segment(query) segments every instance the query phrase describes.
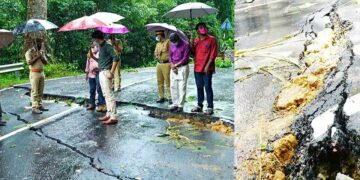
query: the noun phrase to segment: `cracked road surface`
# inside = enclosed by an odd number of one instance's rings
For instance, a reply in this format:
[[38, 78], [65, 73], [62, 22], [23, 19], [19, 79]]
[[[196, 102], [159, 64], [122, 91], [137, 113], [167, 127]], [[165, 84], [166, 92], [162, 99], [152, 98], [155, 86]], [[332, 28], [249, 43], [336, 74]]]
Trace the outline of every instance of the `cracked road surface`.
[[[233, 140], [231, 136], [203, 129], [194, 131], [191, 125], [183, 124], [176, 126], [181, 134], [189, 138], [201, 142], [196, 144], [179, 144], [179, 142], [168, 137], [158, 137], [165, 132], [169, 124], [163, 119], [148, 116], [151, 112], [140, 106], [122, 104], [118, 109], [121, 121], [115, 126], [103, 126], [97, 120], [102, 114], [95, 112], [89, 112], [81, 108], [61, 117], [54, 122], [32, 128], [15, 134], [4, 140], [0, 141], [0, 179], [112, 179], [233, 179]], [[66, 102], [49, 100], [45, 100], [45, 106], [51, 110], [41, 115], [32, 115], [29, 108], [29, 97], [24, 95], [28, 89], [18, 88], [12, 88], [0, 92], [0, 97], [3, 108], [6, 113], [4, 119], [8, 122], [7, 126], [0, 128], [0, 137], [25, 127], [29, 123], [40, 122], [71, 109]], [[87, 86], [82, 82], [83, 76], [47, 81], [45, 93], [50, 94], [71, 96], [76, 97], [87, 94]], [[122, 92], [129, 94], [133, 86], [143, 86], [141, 80], [148, 78], [152, 71], [145, 70], [138, 73], [124, 73], [124, 88]], [[224, 76], [229, 78], [228, 83], [232, 85], [232, 73]], [[72, 85], [64, 87], [68, 83]], [[150, 84], [145, 87], [150, 88]], [[137, 94], [141, 95], [141, 91]]]
[[[252, 173], [247, 171], [246, 162], [244, 161], [251, 159], [251, 155], [263, 144], [269, 143], [264, 139], [268, 138], [267, 133], [272, 135], [286, 133], [287, 130], [278, 131], [277, 127], [266, 126], [266, 123], [274, 121], [278, 117], [274, 117], [273, 109], [276, 98], [284, 84], [280, 78], [287, 72], [291, 72], [295, 68], [280, 62], [273, 57], [288, 61], [294, 60], [301, 65], [301, 62], [298, 62], [299, 56], [304, 49], [305, 36], [308, 31], [308, 37], [316, 35], [310, 32], [320, 32], [330, 20], [322, 12], [328, 12], [327, 9], [331, 9], [331, 1], [320, 0], [316, 1], [310, 0], [311, 1], [299, 0], [295, 1], [279, 0], [270, 1], [260, 0], [247, 3], [241, 0], [236, 0], [236, 19], [237, 29], [236, 34], [237, 42], [236, 46], [238, 50], [245, 50], [262, 47], [262, 48], [239, 57], [235, 64], [235, 80], [248, 75], [254, 72], [258, 72], [246, 79], [235, 83], [235, 132], [240, 135], [235, 138], [235, 148], [237, 172], [238, 179], [250, 178]], [[354, 45], [353, 49], [356, 56], [360, 55], [359, 47], [359, 6], [353, 1], [340, 0], [338, 11], [340, 18], [353, 22], [353, 28], [349, 35], [350, 39]], [[356, 57], [352, 66], [348, 69], [349, 83], [353, 85], [349, 88], [351, 96], [359, 93], [359, 62]], [[355, 122], [356, 115], [350, 120], [351, 126], [358, 127]], [[271, 70], [271, 74], [268, 72], [260, 71], [261, 67]], [[277, 122], [279, 126], [283, 125], [287, 120]], [[288, 76], [283, 78], [288, 81]], [[333, 88], [329, 86], [329, 91]]]

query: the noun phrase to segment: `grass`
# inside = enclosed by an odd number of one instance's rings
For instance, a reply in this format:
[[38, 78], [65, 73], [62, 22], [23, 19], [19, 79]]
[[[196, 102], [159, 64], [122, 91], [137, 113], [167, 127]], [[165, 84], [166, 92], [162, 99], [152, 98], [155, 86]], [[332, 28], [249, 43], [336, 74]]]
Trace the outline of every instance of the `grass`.
[[[80, 75], [84, 73], [76, 69], [76, 67], [72, 65], [60, 64], [50, 64], [46, 66], [45, 67], [45, 75], [46, 79], [58, 78], [63, 77]], [[1, 74], [0, 79], [0, 89], [1, 89], [13, 86], [13, 85], [25, 83], [29, 82], [29, 69], [27, 65], [25, 65], [23, 70], [19, 72], [14, 72], [3, 74]]]

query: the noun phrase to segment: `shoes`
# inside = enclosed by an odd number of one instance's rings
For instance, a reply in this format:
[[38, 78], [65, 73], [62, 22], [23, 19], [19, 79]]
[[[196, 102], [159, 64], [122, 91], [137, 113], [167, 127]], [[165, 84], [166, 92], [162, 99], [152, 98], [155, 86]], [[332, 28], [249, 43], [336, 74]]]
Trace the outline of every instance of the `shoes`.
[[100, 121], [107, 121], [111, 118], [109, 116], [105, 116], [98, 119]]
[[172, 112], [174, 112], [179, 108], [176, 106], [172, 106], [168, 109]]
[[0, 126], [5, 126], [6, 124], [6, 122], [1, 120], [0, 121]]
[[163, 98], [160, 99], [155, 102], [158, 103], [164, 103], [165, 101], [165, 99]]
[[42, 106], [38, 109], [41, 111], [49, 111], [49, 109], [45, 108]]
[[90, 105], [85, 109], [90, 110], [95, 110], [95, 106], [94, 105]]
[[191, 111], [192, 112], [202, 112], [202, 108], [203, 107], [198, 106], [194, 107]]
[[110, 118], [106, 121], [101, 122], [105, 125], [113, 125], [118, 123], [118, 120], [114, 119], [110, 119]]
[[172, 105], [173, 103], [171, 99], [169, 101], [169, 105]]
[[207, 115], [212, 115], [214, 113], [212, 108], [208, 108], [206, 109], [204, 114]]
[[97, 112], [106, 113], [107, 112], [107, 108], [106, 105], [102, 105], [98, 106], [96, 110]]
[[32, 114], [42, 114], [43, 113], [40, 109], [36, 108], [33, 108], [32, 110]]
[[183, 107], [179, 107], [174, 111], [178, 113], [183, 112]]

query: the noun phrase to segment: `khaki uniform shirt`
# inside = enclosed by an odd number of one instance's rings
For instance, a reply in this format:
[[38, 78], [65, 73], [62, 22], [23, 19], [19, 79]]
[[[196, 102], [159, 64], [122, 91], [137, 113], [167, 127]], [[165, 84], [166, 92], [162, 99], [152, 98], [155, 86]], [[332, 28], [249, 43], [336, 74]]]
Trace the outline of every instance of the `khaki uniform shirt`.
[[158, 42], [155, 49], [155, 56], [159, 62], [163, 63], [165, 62], [169, 62], [169, 41], [170, 43], [169, 39], [167, 39], [162, 42]]
[[[25, 54], [26, 62], [28, 63], [34, 58], [37, 56], [37, 52], [35, 48], [32, 48], [28, 50]], [[42, 61], [39, 58], [34, 64], [30, 65], [29, 66], [30, 71], [32, 69], [39, 69], [43, 70], [44, 65]]]
[[[112, 45], [114, 50], [116, 54], [117, 55], [121, 55], [121, 54], [123, 50], [123, 45], [121, 40], [120, 39], [116, 39], [115, 42], [115, 44], [112, 44], [112, 42], [110, 39], [106, 42]], [[119, 53], [116, 48], [115, 48], [117, 45], [118, 47], [121, 51]]]

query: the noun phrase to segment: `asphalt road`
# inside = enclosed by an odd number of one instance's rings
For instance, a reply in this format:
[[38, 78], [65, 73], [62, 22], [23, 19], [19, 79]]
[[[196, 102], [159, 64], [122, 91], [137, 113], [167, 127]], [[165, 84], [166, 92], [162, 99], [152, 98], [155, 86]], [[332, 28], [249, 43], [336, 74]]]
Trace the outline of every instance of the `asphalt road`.
[[[104, 114], [94, 112], [90, 112], [81, 107], [62, 101], [46, 100], [44, 105], [51, 110], [41, 115], [32, 115], [29, 105], [29, 97], [26, 95], [28, 84], [24, 84], [19, 88], [12, 88], [1, 91], [0, 96], [2, 106], [5, 112], [4, 119], [8, 122], [6, 126], [0, 128], [0, 179], [156, 179], [233, 179], [233, 138], [222, 133], [211, 131], [207, 129], [197, 129], [189, 124], [169, 123], [163, 119], [149, 116], [150, 111], [139, 106], [131, 105], [124, 105], [118, 106], [119, 117], [120, 121], [116, 126], [104, 126], [96, 119]], [[167, 105], [160, 106], [152, 102], [156, 99], [156, 89], [154, 69], [139, 69], [137, 72], [123, 72], [123, 90], [117, 94], [117, 101], [140, 103], [162, 109], [167, 109]], [[217, 85], [215, 89], [215, 95], [217, 110], [215, 116], [231, 118], [233, 109], [231, 106], [233, 90], [230, 86], [233, 82], [233, 74], [231, 70], [219, 70], [214, 79]], [[45, 93], [49, 94], [76, 97], [86, 97], [88, 89], [83, 76], [46, 81]], [[186, 137], [181, 140], [162, 136], [170, 125], [174, 128], [176, 133]], [[194, 85], [192, 77], [189, 81], [189, 96], [194, 96]], [[30, 129], [27, 126], [48, 121], [53, 121]], [[227, 95], [221, 95], [225, 88]], [[195, 102], [189, 102], [189, 108]], [[141, 97], [149, 97], [142, 101]], [[1, 138], [13, 133], [5, 139]], [[222, 108], [222, 103], [227, 105]]]

